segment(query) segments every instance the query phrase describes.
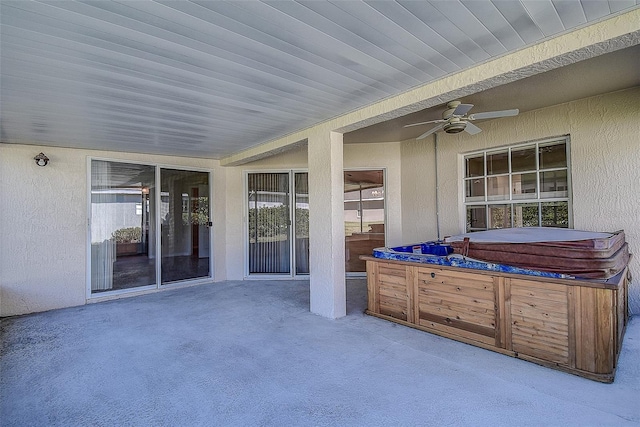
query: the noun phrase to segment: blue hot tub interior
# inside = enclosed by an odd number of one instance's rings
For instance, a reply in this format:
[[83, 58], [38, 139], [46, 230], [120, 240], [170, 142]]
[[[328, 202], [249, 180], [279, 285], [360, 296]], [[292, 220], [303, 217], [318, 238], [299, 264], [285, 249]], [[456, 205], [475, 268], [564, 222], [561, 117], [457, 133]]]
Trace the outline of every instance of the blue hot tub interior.
[[373, 257], [381, 259], [430, 264], [484, 270], [545, 277], [562, 278], [567, 278], [571, 277], [560, 273], [545, 272], [512, 266], [493, 263], [469, 258], [458, 254], [454, 254], [451, 246], [441, 241], [429, 241], [410, 245], [393, 247], [389, 248], [385, 247], [377, 248], [373, 250]]
[[428, 255], [442, 256], [446, 256], [453, 253], [453, 249], [450, 245], [435, 241], [428, 242], [424, 242], [411, 245], [392, 247], [391, 250], [397, 252]]

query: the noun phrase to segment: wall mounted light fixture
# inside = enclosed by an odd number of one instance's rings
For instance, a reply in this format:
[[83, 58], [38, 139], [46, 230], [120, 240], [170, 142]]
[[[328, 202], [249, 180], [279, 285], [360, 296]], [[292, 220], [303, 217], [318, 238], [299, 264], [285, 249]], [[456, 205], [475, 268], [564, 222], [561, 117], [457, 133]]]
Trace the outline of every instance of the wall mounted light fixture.
[[38, 166], [45, 166], [48, 164], [49, 160], [49, 158], [41, 152], [36, 156], [34, 158], [35, 161]]

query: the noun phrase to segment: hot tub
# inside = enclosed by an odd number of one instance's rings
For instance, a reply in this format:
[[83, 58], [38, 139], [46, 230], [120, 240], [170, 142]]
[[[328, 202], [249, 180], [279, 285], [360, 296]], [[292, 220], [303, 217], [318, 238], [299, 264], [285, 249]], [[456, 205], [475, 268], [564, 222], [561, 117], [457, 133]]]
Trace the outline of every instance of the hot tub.
[[367, 314], [474, 345], [602, 382], [612, 382], [627, 320], [627, 290], [629, 279], [626, 266], [622, 271], [606, 280], [576, 279], [561, 273], [548, 272], [476, 260], [452, 252], [451, 246], [445, 242], [432, 241], [409, 245], [375, 249], [372, 256], [361, 256], [367, 266], [368, 298]]

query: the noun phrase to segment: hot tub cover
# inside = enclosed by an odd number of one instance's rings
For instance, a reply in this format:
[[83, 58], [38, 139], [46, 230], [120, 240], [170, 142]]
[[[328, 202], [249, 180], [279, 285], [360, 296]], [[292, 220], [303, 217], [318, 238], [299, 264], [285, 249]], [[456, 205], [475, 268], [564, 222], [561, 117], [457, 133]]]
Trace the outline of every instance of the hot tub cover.
[[479, 260], [504, 264], [530, 269], [559, 273], [582, 278], [607, 279], [616, 275], [627, 266], [630, 257], [623, 230], [613, 233], [595, 232], [560, 228], [530, 227], [493, 230], [463, 234], [446, 238], [445, 241], [453, 247], [454, 253]]

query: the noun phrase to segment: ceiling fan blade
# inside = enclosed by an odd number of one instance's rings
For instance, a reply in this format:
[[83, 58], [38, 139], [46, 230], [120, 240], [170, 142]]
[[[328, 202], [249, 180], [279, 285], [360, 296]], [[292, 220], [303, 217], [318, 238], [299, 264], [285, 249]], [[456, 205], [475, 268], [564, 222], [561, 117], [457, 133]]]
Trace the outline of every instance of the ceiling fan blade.
[[512, 109], [510, 110], [495, 111], [489, 112], [484, 112], [472, 114], [468, 117], [469, 120], [473, 120], [488, 119], [504, 117], [515, 116], [519, 114], [519, 109]]
[[470, 110], [475, 106], [472, 104], [459, 104], [455, 109], [452, 114], [452, 115], [457, 116], [462, 116], [466, 114]]
[[481, 132], [482, 130], [471, 122], [467, 122], [466, 124], [465, 131], [471, 135], [474, 135]]
[[418, 140], [423, 139], [432, 134], [438, 131], [444, 127], [444, 123], [440, 125], [436, 126], [418, 137], [415, 139]]
[[434, 120], [423, 122], [416, 123], [410, 124], [404, 126], [405, 128], [410, 127], [427, 124], [436, 123], [440, 123], [445, 122], [445, 120], [439, 119], [438, 120]]

